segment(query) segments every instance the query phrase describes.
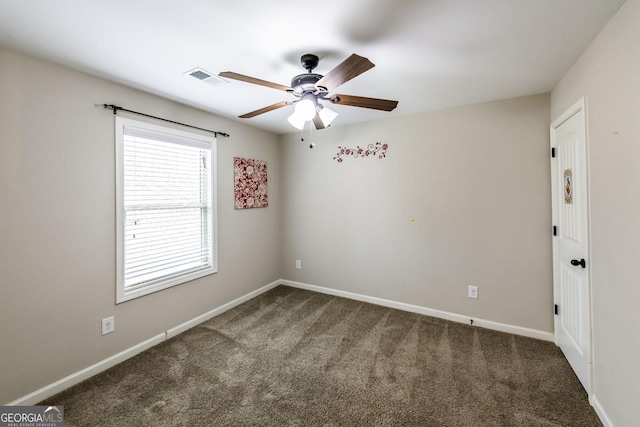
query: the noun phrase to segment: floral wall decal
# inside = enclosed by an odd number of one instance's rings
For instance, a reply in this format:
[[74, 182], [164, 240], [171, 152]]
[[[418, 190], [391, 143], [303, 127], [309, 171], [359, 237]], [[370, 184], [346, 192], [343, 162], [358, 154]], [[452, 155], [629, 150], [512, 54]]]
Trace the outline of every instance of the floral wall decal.
[[376, 157], [376, 156], [380, 159], [385, 158], [388, 148], [388, 144], [384, 144], [380, 142], [376, 142], [375, 144], [368, 144], [366, 149], [356, 145], [356, 148], [349, 148], [340, 146], [338, 147], [339, 151], [333, 158], [335, 160], [341, 164], [346, 156], [351, 156], [355, 158], [362, 157]]
[[234, 181], [235, 209], [259, 208], [268, 206], [267, 164], [265, 161], [234, 157]]

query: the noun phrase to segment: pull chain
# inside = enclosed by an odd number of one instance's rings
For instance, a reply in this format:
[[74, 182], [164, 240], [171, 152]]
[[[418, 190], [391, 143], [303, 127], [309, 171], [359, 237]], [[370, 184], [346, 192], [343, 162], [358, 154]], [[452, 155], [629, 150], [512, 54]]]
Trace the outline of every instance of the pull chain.
[[[307, 122], [309, 123], [310, 123], [309, 128], [309, 141], [310, 139], [309, 148], [311, 149], [315, 147], [316, 145], [311, 139], [313, 130], [311, 126], [311, 121]], [[306, 125], [306, 121], [301, 131], [301, 141], [304, 142], [305, 142], [304, 133]]]

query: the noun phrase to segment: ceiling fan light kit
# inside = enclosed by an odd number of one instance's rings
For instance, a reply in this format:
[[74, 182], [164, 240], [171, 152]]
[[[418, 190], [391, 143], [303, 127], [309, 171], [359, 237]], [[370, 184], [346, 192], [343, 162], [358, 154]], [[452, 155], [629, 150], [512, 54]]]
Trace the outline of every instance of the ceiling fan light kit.
[[338, 113], [331, 109], [322, 105], [313, 94], [305, 94], [300, 100], [295, 102], [294, 113], [288, 117], [288, 120], [292, 125], [298, 129], [303, 130], [307, 122], [313, 120], [318, 129], [327, 128], [338, 115]]
[[302, 119], [305, 121], [309, 121], [313, 119], [317, 112], [317, 99], [311, 94], [305, 94], [295, 105], [294, 110], [294, 114], [298, 115]]
[[318, 107], [320, 108], [318, 112], [320, 118], [326, 127], [328, 127], [338, 115], [339, 114], [335, 111], [327, 107], [322, 106]]
[[294, 95], [299, 99], [292, 101], [283, 101], [240, 116], [240, 118], [250, 118], [294, 103], [294, 113], [288, 117], [288, 121], [295, 127], [302, 130], [307, 122], [312, 121], [317, 129], [325, 129], [337, 117], [338, 113], [324, 106], [320, 101], [326, 101], [335, 104], [387, 111], [391, 111], [396, 108], [398, 101], [338, 94], [334, 95], [328, 95], [332, 90], [372, 68], [374, 64], [366, 58], [354, 54], [323, 76], [311, 72], [317, 67], [319, 60], [318, 56], [311, 54], [306, 54], [301, 56], [301, 64], [308, 72], [294, 77], [291, 81], [291, 87], [286, 86], [228, 71], [220, 73], [219, 76], [285, 91]]
[[294, 113], [289, 116], [288, 119], [289, 123], [293, 126], [298, 129], [303, 130], [306, 122], [305, 120], [294, 112]]

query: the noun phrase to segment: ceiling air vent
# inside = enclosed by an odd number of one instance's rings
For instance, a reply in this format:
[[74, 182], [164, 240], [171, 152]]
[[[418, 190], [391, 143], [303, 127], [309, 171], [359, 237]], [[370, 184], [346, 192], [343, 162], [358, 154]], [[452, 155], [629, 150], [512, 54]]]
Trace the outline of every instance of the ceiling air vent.
[[205, 80], [212, 77], [212, 75], [200, 69], [196, 69], [189, 72], [190, 75], [200, 80]]
[[199, 80], [215, 85], [223, 83], [227, 83], [226, 81], [215, 75], [201, 68], [196, 68], [183, 73], [193, 77]]

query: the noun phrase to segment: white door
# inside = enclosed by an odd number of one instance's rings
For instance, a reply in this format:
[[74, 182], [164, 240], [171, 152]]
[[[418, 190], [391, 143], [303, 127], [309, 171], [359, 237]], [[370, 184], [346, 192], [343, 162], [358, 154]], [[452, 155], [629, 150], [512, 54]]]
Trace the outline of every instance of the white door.
[[586, 107], [584, 97], [551, 124], [552, 170], [552, 211], [554, 231], [553, 246], [554, 303], [556, 312], [554, 326], [556, 343], [561, 349], [587, 392], [591, 395], [591, 320], [588, 197], [587, 180]]

